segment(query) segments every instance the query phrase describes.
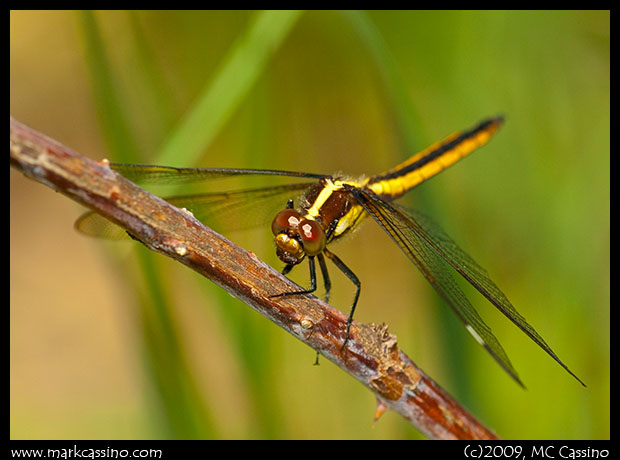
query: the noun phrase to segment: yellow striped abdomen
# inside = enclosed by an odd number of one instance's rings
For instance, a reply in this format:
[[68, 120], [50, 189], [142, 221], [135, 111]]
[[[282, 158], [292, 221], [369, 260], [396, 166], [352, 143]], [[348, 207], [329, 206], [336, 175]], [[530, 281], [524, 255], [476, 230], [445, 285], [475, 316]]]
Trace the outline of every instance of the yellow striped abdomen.
[[369, 181], [368, 186], [373, 192], [386, 198], [395, 199], [414, 187], [437, 174], [471, 153], [477, 148], [485, 144], [499, 128], [503, 121], [501, 116], [484, 121], [473, 128], [464, 132], [458, 132], [449, 136], [442, 141], [434, 144], [421, 152], [416, 154], [406, 161], [384, 173], [374, 177]]

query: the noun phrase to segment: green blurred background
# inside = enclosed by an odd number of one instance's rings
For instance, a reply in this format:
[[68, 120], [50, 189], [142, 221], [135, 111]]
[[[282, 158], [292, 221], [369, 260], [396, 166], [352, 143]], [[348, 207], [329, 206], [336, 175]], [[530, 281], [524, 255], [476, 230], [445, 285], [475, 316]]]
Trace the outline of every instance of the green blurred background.
[[[589, 385], [583, 388], [471, 288], [465, 291], [503, 345], [528, 389], [520, 389], [471, 338], [446, 306], [386, 235], [372, 222], [333, 250], [357, 273], [364, 285], [356, 320], [388, 324], [402, 347], [425, 371], [503, 438], [609, 439], [610, 325], [609, 294], [610, 12], [188, 12], [10, 12], [10, 88], [12, 116], [92, 158], [188, 166], [272, 168], [315, 172], [378, 173], [454, 131], [467, 128], [485, 117], [502, 113], [508, 121], [488, 146], [411, 192], [404, 202], [432, 216], [483, 267], [571, 369]], [[139, 438], [416, 439], [422, 436], [396, 413], [387, 413], [374, 425], [375, 400], [369, 391], [324, 358], [316, 368], [313, 351], [189, 269], [133, 244], [91, 240], [73, 231], [72, 222], [83, 211], [78, 205], [10, 170], [11, 438]], [[268, 227], [225, 234], [279, 269]], [[347, 312], [355, 289], [333, 269], [333, 306]], [[293, 271], [292, 279], [307, 285], [307, 268]]]

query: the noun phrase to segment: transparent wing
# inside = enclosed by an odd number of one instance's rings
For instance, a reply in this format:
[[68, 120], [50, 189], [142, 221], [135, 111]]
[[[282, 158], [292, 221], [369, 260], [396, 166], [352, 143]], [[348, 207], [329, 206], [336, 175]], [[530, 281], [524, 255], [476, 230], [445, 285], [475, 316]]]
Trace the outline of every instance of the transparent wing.
[[319, 179], [327, 175], [290, 171], [251, 169], [213, 168], [181, 168], [166, 166], [112, 163], [110, 163], [110, 168], [118, 172], [131, 181], [143, 184], [180, 184], [194, 182], [199, 182], [216, 178], [239, 176], [262, 175]]
[[558, 357], [540, 335], [515, 308], [500, 289], [489, 277], [487, 271], [475, 262], [469, 255], [459, 248], [453, 240], [435, 223], [421, 213], [409, 210], [410, 220], [415, 231], [447, 261], [456, 270], [500, 311], [527, 335], [569, 373], [583, 385], [586, 386]]
[[485, 348], [502, 368], [519, 384], [523, 385], [505, 352], [499, 342], [471, 304], [452, 276], [447, 262], [415, 231], [414, 222], [397, 208], [373, 194], [366, 193], [358, 189], [354, 193], [365, 210], [373, 217], [398, 245], [453, 310], [477, 342]]
[[396, 242], [420, 270], [433, 286], [450, 305], [474, 337], [517, 382], [521, 384], [502, 347], [450, 276], [450, 265], [491, 302], [499, 310], [584, 386], [583, 382], [562, 362], [537, 332], [514, 307], [503, 293], [489, 277], [488, 273], [467, 254], [436, 224], [423, 214], [389, 203], [377, 196], [360, 190], [357, 194], [361, 204]]
[[[164, 198], [176, 207], [189, 209], [197, 219], [208, 225], [213, 226], [221, 231], [250, 228], [270, 222], [278, 211], [284, 208], [288, 199], [294, 199], [313, 182], [307, 182], [227, 192], [219, 192]], [[115, 240], [123, 239], [127, 237], [125, 230], [95, 212], [91, 211], [84, 214], [76, 221], [75, 226], [78, 231], [89, 236]]]

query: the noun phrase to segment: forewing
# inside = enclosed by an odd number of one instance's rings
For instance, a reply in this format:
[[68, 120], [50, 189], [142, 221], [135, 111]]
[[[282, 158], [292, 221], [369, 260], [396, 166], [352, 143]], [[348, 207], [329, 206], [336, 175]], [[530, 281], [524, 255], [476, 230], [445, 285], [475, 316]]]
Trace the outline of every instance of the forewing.
[[[200, 221], [221, 231], [234, 230], [250, 228], [269, 223], [277, 211], [284, 208], [288, 199], [295, 199], [304, 190], [312, 184], [307, 182], [227, 192], [205, 193], [201, 194], [164, 198], [176, 207], [188, 209]], [[76, 221], [75, 226], [80, 232], [89, 236], [115, 240], [122, 239], [127, 236], [125, 230], [93, 211], [84, 214]]]
[[222, 178], [238, 176], [275, 176], [319, 179], [327, 176], [319, 174], [301, 172], [273, 170], [251, 169], [217, 168], [181, 168], [166, 166], [112, 163], [110, 163], [110, 168], [118, 172], [131, 181], [142, 184], [175, 184], [194, 183], [217, 178]]

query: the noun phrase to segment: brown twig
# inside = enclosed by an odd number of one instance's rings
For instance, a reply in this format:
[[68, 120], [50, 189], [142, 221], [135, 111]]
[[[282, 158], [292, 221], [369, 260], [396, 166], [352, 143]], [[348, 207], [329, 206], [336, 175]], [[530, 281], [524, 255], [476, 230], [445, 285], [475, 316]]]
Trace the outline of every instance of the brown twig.
[[299, 289], [292, 282], [248, 252], [236, 246], [198, 221], [190, 214], [147, 192], [110, 169], [104, 162], [99, 163], [84, 157], [11, 118], [10, 125], [10, 164], [33, 179], [47, 185], [99, 213], [125, 229], [149, 248], [173, 258], [202, 274], [331, 360], [375, 393], [378, 403], [377, 417], [387, 408], [397, 411], [428, 437], [440, 439], [497, 439], [496, 435], [481, 424], [430, 378], [397, 346], [396, 337], [387, 331], [387, 327], [353, 322], [347, 347], [341, 351], [347, 316], [313, 296], [270, 297], [271, 294]]

